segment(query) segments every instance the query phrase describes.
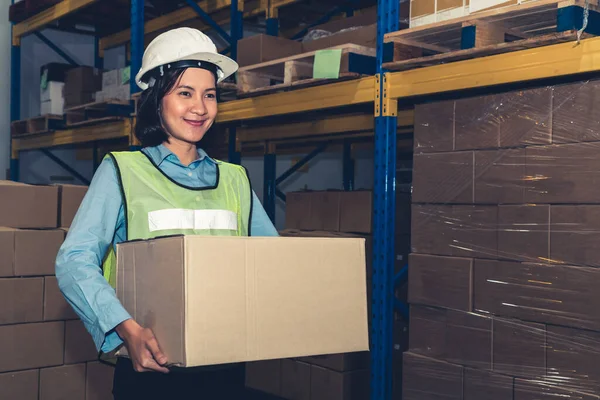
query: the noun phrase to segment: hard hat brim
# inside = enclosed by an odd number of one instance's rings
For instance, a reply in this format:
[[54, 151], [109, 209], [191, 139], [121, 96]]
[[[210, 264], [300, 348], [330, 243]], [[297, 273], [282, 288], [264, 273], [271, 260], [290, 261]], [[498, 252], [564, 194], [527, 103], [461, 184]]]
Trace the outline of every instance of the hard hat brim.
[[[216, 65], [222, 71], [216, 82], [219, 83], [233, 74], [238, 70], [239, 66], [234, 60], [222, 54], [209, 52], [199, 52], [185, 57], [185, 60], [190, 60], [208, 62]], [[142, 90], [146, 90], [148, 87], [148, 83], [141, 81], [141, 78], [149, 71], [141, 69], [136, 76], [136, 83]], [[155, 65], [152, 69], [159, 67], [161, 65]], [[180, 60], [173, 60], [169, 62], [182, 61]], [[160, 64], [163, 65], [169, 64], [168, 62]]]

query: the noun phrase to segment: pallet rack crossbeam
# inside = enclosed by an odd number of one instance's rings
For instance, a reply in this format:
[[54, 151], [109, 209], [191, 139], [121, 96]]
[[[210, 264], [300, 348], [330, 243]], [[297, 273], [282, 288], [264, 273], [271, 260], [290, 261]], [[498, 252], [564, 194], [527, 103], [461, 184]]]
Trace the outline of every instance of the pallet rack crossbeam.
[[329, 143], [325, 142], [317, 147], [311, 152], [305, 156], [277, 178], [276, 177], [275, 184], [278, 185], [280, 184], [296, 172], [322, 152], [328, 147]]
[[[233, 41], [231, 36], [220, 27], [208, 13], [203, 10], [197, 3], [192, 0], [186, 0], [186, 2], [190, 8], [192, 8], [197, 15], [201, 17], [202, 20], [212, 28], [223, 38], [232, 46]], [[238, 3], [234, 0], [231, 2], [233, 7], [233, 2]], [[236, 7], [237, 9], [237, 3]]]
[[90, 181], [82, 175], [78, 173], [78, 172], [57, 156], [47, 149], [40, 149], [40, 151], [53, 161], [79, 180], [86, 185], [90, 185]]
[[54, 43], [48, 38], [40, 32], [37, 31], [33, 33], [37, 37], [51, 49], [57, 54], [70, 64], [74, 66], [80, 65], [70, 56], [58, 46]]

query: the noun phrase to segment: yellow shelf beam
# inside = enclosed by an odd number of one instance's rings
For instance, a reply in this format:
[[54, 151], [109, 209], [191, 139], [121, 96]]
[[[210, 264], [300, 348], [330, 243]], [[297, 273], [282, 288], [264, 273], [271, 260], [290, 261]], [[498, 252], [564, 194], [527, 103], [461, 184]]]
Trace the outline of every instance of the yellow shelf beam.
[[40, 29], [74, 12], [90, 5], [100, 0], [64, 0], [55, 5], [13, 26], [13, 45], [20, 46], [20, 39], [25, 35]]
[[578, 45], [575, 41], [542, 47], [434, 66], [406, 71], [396, 72], [388, 74], [389, 86], [389, 95], [393, 98], [405, 98], [475, 88], [522, 82], [594, 72], [600, 70], [600, 37], [582, 40]]
[[123, 138], [130, 138], [132, 141], [132, 122], [129, 118], [122, 121], [93, 125], [77, 128], [57, 131], [50, 133], [28, 136], [12, 139], [12, 154], [13, 158], [18, 158], [18, 151], [30, 150], [76, 144], [81, 144], [96, 141]]
[[[327, 116], [321, 119], [307, 122], [300, 122], [288, 124], [281, 126], [269, 126], [263, 127], [241, 128], [237, 128], [237, 138], [240, 143], [256, 142], [272, 140], [287, 140], [296, 138], [309, 139], [331, 135], [362, 132], [367, 134], [366, 136], [373, 135], [374, 129], [374, 118], [372, 114], [359, 114]], [[412, 127], [414, 123], [414, 112], [412, 109], [398, 112], [397, 127]]]
[[[163, 16], [153, 19], [145, 23], [144, 32], [145, 35], [161, 31], [170, 27], [192, 20], [199, 19], [198, 14], [191, 8], [187, 6]], [[229, 9], [231, 4], [231, 0], [205, 0], [197, 3], [206, 13], [212, 16], [217, 24], [222, 25], [228, 22], [230, 18]], [[128, 29], [105, 37], [99, 40], [99, 50], [101, 57], [105, 50], [126, 44], [130, 41], [132, 30]], [[244, 18], [252, 17], [260, 14], [266, 12], [265, 8], [260, 0], [248, 0], [244, 2]], [[271, 2], [271, 8], [275, 7], [278, 8], [297, 2], [298, 0], [275, 0]], [[210, 29], [208, 25], [202, 23], [201, 26], [194, 26], [199, 29]]]
[[308, 88], [256, 97], [229, 101], [219, 105], [218, 123], [259, 118], [302, 112], [369, 103], [374, 102], [374, 76], [364, 78]]

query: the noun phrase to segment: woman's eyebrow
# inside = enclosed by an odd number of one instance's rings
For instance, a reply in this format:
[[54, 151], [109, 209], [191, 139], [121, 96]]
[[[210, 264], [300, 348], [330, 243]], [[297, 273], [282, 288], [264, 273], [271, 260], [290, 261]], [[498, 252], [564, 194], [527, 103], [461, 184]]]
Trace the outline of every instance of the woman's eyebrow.
[[186, 89], [194, 91], [196, 90], [192, 87], [188, 85], [181, 85], [176, 88], [178, 89]]

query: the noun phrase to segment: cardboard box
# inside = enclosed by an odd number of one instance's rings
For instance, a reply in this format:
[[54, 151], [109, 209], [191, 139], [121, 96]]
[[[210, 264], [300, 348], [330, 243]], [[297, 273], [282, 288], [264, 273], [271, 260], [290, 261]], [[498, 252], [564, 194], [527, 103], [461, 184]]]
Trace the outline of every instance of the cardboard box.
[[65, 94], [65, 109], [66, 109], [86, 104], [96, 102], [96, 92], [77, 92], [70, 94]]
[[311, 400], [361, 400], [369, 398], [369, 381], [370, 375], [368, 370], [353, 371], [343, 373], [330, 370], [316, 366], [311, 367], [310, 395]]
[[87, 362], [86, 387], [86, 400], [108, 400], [113, 398], [112, 390], [113, 386], [114, 368], [105, 364], [98, 362]]
[[281, 378], [282, 369], [281, 365], [282, 361], [281, 359], [275, 359], [271, 360], [257, 361], [246, 363], [245, 387], [277, 396], [281, 396], [282, 386], [282, 376]]
[[43, 85], [40, 90], [40, 101], [43, 102], [49, 101], [58, 102], [63, 100], [64, 82], [49, 81], [51, 82], [47, 82], [47, 85], [44, 89]]
[[552, 142], [556, 144], [597, 141], [600, 137], [600, 119], [594, 117], [594, 112], [600, 105], [600, 82], [592, 80], [570, 84], [558, 85], [553, 87]]
[[285, 228], [289, 229], [312, 230], [311, 221], [313, 221], [305, 216], [311, 215], [311, 208], [312, 204], [311, 200], [312, 192], [288, 192], [286, 195], [285, 224]]
[[303, 42], [302, 45], [302, 52], [311, 52], [331, 48], [329, 47], [339, 46], [347, 44], [354, 44], [371, 48], [376, 48], [377, 28], [377, 24], [371, 24], [371, 25], [354, 28], [317, 39]]
[[475, 369], [466, 368], [464, 372], [464, 389], [463, 400], [513, 400], [513, 394], [514, 378]]
[[92, 93], [102, 89], [102, 73], [99, 69], [87, 66], [82, 66], [70, 69], [66, 72], [64, 92], [66, 99], [67, 96], [73, 96], [79, 93]]
[[338, 191], [319, 191], [310, 193], [310, 209], [307, 222], [310, 229], [326, 231], [340, 231], [340, 222], [341, 202], [344, 192]]
[[472, 297], [471, 284], [473, 259], [463, 258], [439, 257], [426, 255], [412, 254], [409, 257], [409, 303], [416, 304], [444, 307], [461, 310], [468, 312], [472, 309]]
[[56, 115], [62, 115], [64, 112], [64, 99], [61, 97], [60, 99], [44, 101], [40, 103], [40, 114], [43, 115], [51, 114]]
[[305, 363], [289, 359], [284, 359], [281, 363], [281, 397], [285, 399], [302, 400], [311, 400], [311, 366]]
[[600, 239], [600, 205], [590, 205], [568, 206], [551, 206], [550, 251], [550, 258], [564, 264], [591, 266], [595, 267], [600, 266], [600, 249], [598, 249], [597, 244]]
[[303, 358], [302, 360], [310, 364], [318, 366], [340, 372], [354, 371], [368, 368], [370, 361], [370, 352], [354, 352], [356, 353], [336, 354], [316, 356]]
[[10, 278], [6, 279], [0, 279], [0, 324], [13, 324], [42, 321], [43, 306], [44, 304], [43, 297], [44, 283], [43, 278]]
[[403, 400], [424, 400], [424, 393], [428, 394], [428, 399], [463, 400], [463, 368], [464, 367], [421, 356], [409, 352], [404, 354], [403, 371]]
[[35, 323], [0, 326], [0, 351], [3, 355], [0, 358], [0, 372], [23, 370], [63, 365], [64, 339], [65, 327], [64, 322], [45, 322], [43, 323]]
[[469, 13], [469, 0], [411, 0], [410, 5], [410, 18], [409, 27], [414, 27], [426, 25], [468, 15]]
[[238, 54], [237, 63], [242, 67], [287, 57], [302, 53], [302, 44], [299, 42], [280, 37], [263, 34], [259, 34], [241, 39], [238, 43]]
[[600, 398], [597, 394], [598, 392], [585, 393], [578, 388], [567, 385], [549, 385], [539, 378], [534, 380], [515, 379], [514, 400], [552, 400], [561, 398], [566, 399], [589, 400], [597, 400]]
[[425, 103], [415, 105], [414, 118], [414, 150], [415, 154], [430, 152], [448, 152], [454, 150], [454, 119], [455, 101], [443, 101], [441, 102]]
[[537, 378], [546, 374], [546, 330], [545, 325], [525, 322], [517, 320], [494, 319], [493, 326], [493, 353], [492, 357], [493, 363], [492, 367], [495, 372], [511, 376], [513, 376]]
[[89, 361], [95, 361], [99, 356], [92, 338], [85, 328], [81, 320], [74, 320], [70, 321], [66, 321], [65, 340], [65, 345], [64, 364], [74, 364]]
[[541, 260], [545, 260], [549, 258], [550, 233], [549, 227], [550, 221], [550, 206], [544, 205], [526, 205], [518, 206], [499, 206], [498, 211], [498, 256], [502, 259], [533, 262]]
[[59, 186], [59, 202], [60, 206], [59, 215], [59, 226], [65, 228], [70, 227], [72, 222], [87, 191], [88, 187], [80, 185], [71, 185], [63, 184]]
[[361, 351], [368, 350], [368, 324], [365, 268], [365, 240], [354, 238], [231, 237], [176, 236], [121, 244], [117, 247], [117, 294], [124, 306], [141, 324], [152, 328], [161, 347], [173, 365], [192, 366]]
[[29, 400], [38, 400], [39, 388], [39, 370], [34, 370], [4, 373], [0, 374], [0, 398], [10, 400], [8, 399]]
[[355, 10], [354, 15], [350, 17], [343, 17], [336, 19], [332, 19], [327, 22], [310, 28], [309, 31], [320, 30], [334, 33], [351, 28], [375, 24], [377, 21], [377, 7], [370, 7], [359, 10]]
[[364, 190], [357, 191], [345, 191], [341, 193], [340, 200], [340, 231], [344, 232], [365, 233], [372, 233], [372, 192]]
[[444, 204], [461, 203], [473, 203], [474, 161], [474, 155], [472, 151], [431, 154], [415, 154], [413, 160], [413, 202], [420, 203], [440, 203]]
[[65, 299], [59, 288], [56, 277], [52, 276], [48, 276], [44, 278], [44, 321], [63, 320], [71, 320], [78, 319], [77, 315]]
[[0, 181], [0, 226], [16, 228], [57, 228], [58, 190], [55, 186], [37, 185], [31, 185], [9, 181]]
[[525, 188], [529, 186], [529, 180], [526, 174], [526, 148], [520, 149], [509, 149], [482, 151], [475, 151], [475, 161], [474, 202], [478, 204], [521, 204], [525, 203], [524, 196], [525, 192]]
[[61, 399], [81, 399], [85, 398], [86, 388], [86, 364], [78, 364], [72, 365], [41, 369], [40, 372], [40, 400]]
[[53, 275], [55, 271], [55, 262], [57, 254], [64, 239], [65, 232], [57, 229], [53, 230], [33, 230], [4, 228], [0, 227], [0, 276], [8, 277], [15, 276], [32, 276]]

